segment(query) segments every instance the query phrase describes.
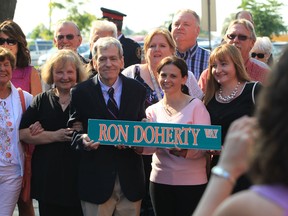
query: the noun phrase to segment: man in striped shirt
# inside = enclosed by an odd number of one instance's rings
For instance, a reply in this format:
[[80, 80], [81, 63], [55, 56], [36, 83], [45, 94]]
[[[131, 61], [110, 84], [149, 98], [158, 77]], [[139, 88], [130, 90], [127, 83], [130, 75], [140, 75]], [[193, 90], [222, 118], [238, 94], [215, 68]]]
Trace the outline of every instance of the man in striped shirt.
[[197, 39], [200, 32], [200, 19], [198, 15], [195, 11], [188, 9], [183, 9], [185, 10], [180, 10], [175, 14], [173, 19], [171, 28], [171, 32], [176, 43], [177, 49], [177, 55], [185, 60], [188, 66], [188, 69], [194, 73], [196, 79], [198, 80], [203, 70], [205, 70], [208, 66], [208, 62], [210, 54], [210, 51], [204, 49], [198, 46]]

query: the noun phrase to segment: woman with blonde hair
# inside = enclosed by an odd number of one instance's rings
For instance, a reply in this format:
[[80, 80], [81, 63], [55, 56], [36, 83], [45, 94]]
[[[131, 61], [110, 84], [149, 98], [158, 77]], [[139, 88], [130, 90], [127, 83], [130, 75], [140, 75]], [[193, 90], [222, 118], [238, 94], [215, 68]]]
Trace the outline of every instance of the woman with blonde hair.
[[[262, 85], [258, 82], [251, 82], [249, 76], [246, 71], [240, 51], [235, 46], [228, 44], [223, 44], [213, 50], [210, 55], [208, 71], [208, 77], [205, 97], [204, 98], [204, 102], [210, 115], [212, 125], [220, 125], [222, 128], [222, 143], [223, 143], [230, 125], [233, 121], [245, 115], [252, 115], [255, 105], [256, 96]], [[235, 188], [235, 192], [247, 188], [250, 184], [249, 180], [245, 177], [240, 178]], [[219, 158], [219, 155], [213, 155], [212, 160], [211, 167], [215, 166]], [[210, 153], [215, 154], [215, 151]]]
[[[39, 201], [39, 212], [41, 216], [52, 215], [56, 216], [61, 215], [82, 216], [82, 211], [77, 191], [77, 167], [78, 156], [77, 152], [71, 149], [71, 134], [75, 128], [67, 128], [67, 123], [69, 118], [70, 98], [70, 91], [77, 83], [85, 80], [87, 75], [84, 70], [81, 60], [75, 52], [67, 49], [63, 49], [54, 54], [46, 63], [42, 69], [42, 79], [48, 84], [53, 84], [53, 88], [36, 96], [31, 105], [23, 115], [20, 127], [20, 138], [27, 143], [36, 145], [32, 160], [32, 172], [31, 197]], [[30, 132], [40, 124], [43, 129], [36, 135], [32, 136]]]

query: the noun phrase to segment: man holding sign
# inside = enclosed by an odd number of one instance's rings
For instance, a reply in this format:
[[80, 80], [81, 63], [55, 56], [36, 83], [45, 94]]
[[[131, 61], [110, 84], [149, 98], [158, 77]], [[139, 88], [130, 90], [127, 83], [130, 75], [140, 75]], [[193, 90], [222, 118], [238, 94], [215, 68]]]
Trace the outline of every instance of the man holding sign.
[[98, 71], [97, 75], [90, 79], [77, 85], [72, 91], [71, 102], [71, 115], [68, 124], [71, 125], [75, 122], [81, 122], [83, 126], [83, 133], [74, 134], [72, 146], [81, 151], [81, 156], [79, 168], [79, 193], [84, 216], [107, 215], [140, 215], [140, 210], [141, 202], [145, 192], [143, 163], [141, 157], [132, 148], [119, 148], [112, 145], [102, 145], [96, 140], [91, 140], [87, 134], [88, 123], [88, 119], [124, 120], [133, 121], [141, 121], [145, 116], [144, 103], [146, 90], [140, 83], [121, 74], [120, 71], [124, 66], [124, 62], [122, 46], [117, 39], [108, 37], [98, 39], [95, 45], [95, 52], [92, 59], [94, 68]]

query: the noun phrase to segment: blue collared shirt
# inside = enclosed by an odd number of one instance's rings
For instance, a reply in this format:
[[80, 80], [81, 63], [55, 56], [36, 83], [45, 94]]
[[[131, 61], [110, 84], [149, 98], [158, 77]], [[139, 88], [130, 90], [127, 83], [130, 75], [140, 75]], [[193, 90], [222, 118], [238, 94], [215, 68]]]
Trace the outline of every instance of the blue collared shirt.
[[198, 81], [201, 74], [208, 66], [209, 59], [210, 55], [210, 51], [209, 51], [198, 46], [198, 45], [197, 41], [196, 44], [184, 53], [180, 53], [177, 49], [177, 56], [180, 57], [185, 60], [188, 67], [188, 70], [192, 71], [197, 81]]

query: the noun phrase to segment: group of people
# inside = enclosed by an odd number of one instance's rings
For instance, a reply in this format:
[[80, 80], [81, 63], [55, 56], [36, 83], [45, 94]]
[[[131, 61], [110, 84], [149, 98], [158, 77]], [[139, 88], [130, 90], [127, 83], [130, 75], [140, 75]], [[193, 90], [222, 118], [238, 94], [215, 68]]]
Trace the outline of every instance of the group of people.
[[[236, 204], [237, 200], [244, 206], [247, 198], [252, 197], [257, 203], [274, 205], [256, 195], [268, 196], [278, 204], [269, 210], [282, 213], [287, 206], [276, 199], [278, 195], [283, 198], [287, 197], [287, 182], [285, 174], [286, 164], [274, 159], [276, 153], [284, 156], [287, 152], [285, 145], [285, 71], [287, 67], [287, 50], [279, 61], [278, 67], [271, 73], [269, 67], [255, 58], [261, 56], [257, 51], [251, 52], [257, 39], [252, 21], [242, 18], [232, 21], [223, 38], [223, 43], [210, 52], [198, 46], [197, 40], [200, 30], [200, 19], [195, 11], [188, 9], [178, 11], [172, 21], [171, 30], [157, 28], [148, 33], [144, 41], [144, 62], [141, 63], [141, 52], [137, 44], [133, 44], [135, 52], [130, 54], [121, 39], [125, 38], [121, 31], [124, 14], [101, 7], [105, 20], [95, 21], [91, 28], [90, 41], [91, 60], [84, 59], [76, 51], [82, 40], [80, 29], [71, 21], [60, 22], [55, 29], [54, 42], [59, 51], [49, 59], [41, 69], [41, 76], [30, 64], [30, 58], [25, 35], [17, 24], [10, 20], [0, 23], [0, 119], [1, 123], [0, 162], [0, 216], [12, 215], [17, 202], [20, 215], [34, 215], [32, 199], [38, 200], [40, 216], [73, 215], [77, 216], [112, 215], [193, 215], [224, 215], [240, 209]], [[223, 151], [165, 148], [135, 147], [119, 145], [102, 145], [88, 136], [88, 119], [105, 119], [117, 121], [142, 121], [163, 123], [207, 125], [220, 125], [222, 129], [222, 139]], [[23, 203], [20, 198], [24, 166], [22, 141], [33, 147], [31, 189], [31, 200]], [[224, 201], [230, 194], [250, 188], [252, 184], [251, 180], [261, 186], [253, 186], [251, 191]], [[23, 89], [26, 112], [22, 109], [19, 88]], [[248, 176], [248, 157], [253, 146], [253, 158]], [[127, 59], [136, 55], [136, 59], [128, 64]], [[242, 211], [257, 212], [251, 208], [246, 209], [242, 207]], [[46, 83], [45, 90], [41, 88], [41, 81]], [[256, 117], [240, 117], [253, 115], [256, 109]]]

